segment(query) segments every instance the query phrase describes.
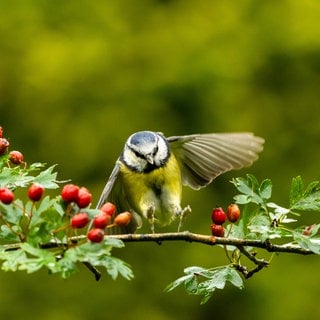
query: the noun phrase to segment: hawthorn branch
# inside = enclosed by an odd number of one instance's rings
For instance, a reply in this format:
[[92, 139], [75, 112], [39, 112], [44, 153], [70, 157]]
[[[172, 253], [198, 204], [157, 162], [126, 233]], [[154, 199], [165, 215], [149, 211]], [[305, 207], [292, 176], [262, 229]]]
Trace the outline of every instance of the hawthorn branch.
[[[184, 232], [161, 233], [141, 234], [129, 234], [105, 235], [105, 239], [110, 238], [118, 239], [124, 242], [154, 242], [160, 245], [165, 241], [182, 241], [199, 243], [211, 246], [217, 245], [228, 246], [233, 246], [239, 250], [246, 257], [255, 264], [254, 268], [250, 270], [245, 266], [241, 265], [239, 261], [232, 263], [232, 264], [246, 279], [249, 278], [262, 269], [268, 266], [269, 262], [263, 259], [258, 259], [255, 254], [248, 251], [247, 247], [256, 248], [260, 248], [273, 253], [290, 253], [304, 255], [310, 255], [315, 253], [310, 250], [305, 249], [297, 245], [290, 243], [280, 245], [271, 243], [269, 240], [264, 241], [248, 239], [243, 239], [224, 237], [214, 237], [214, 236], [198, 234], [186, 231]], [[44, 244], [40, 244], [39, 247], [43, 249], [52, 249], [60, 247], [68, 248], [68, 244], [76, 244], [85, 240], [86, 240], [86, 235], [81, 235], [68, 238], [68, 243], [53, 241]], [[83, 262], [86, 267], [94, 274], [97, 281], [101, 278], [101, 273], [93, 266], [87, 262]], [[7, 251], [20, 249], [20, 243], [15, 243], [2, 246]]]
[[[124, 242], [155, 242], [159, 244], [165, 241], [184, 241], [192, 243], [193, 242], [200, 243], [213, 246], [214, 245], [227, 245], [234, 246], [238, 248], [252, 247], [264, 249], [269, 252], [286, 253], [291, 253], [305, 255], [315, 254], [310, 250], [305, 249], [298, 246], [290, 243], [281, 245], [274, 244], [267, 240], [266, 241], [246, 239], [231, 238], [217, 237], [206, 235], [192, 233], [188, 231], [183, 232], [162, 233], [146, 234], [130, 234], [108, 235], [104, 237], [109, 238], [115, 238], [123, 241]], [[77, 241], [78, 237], [74, 237], [71, 241]]]
[[[264, 249], [269, 252], [282, 253], [291, 253], [305, 255], [309, 255], [314, 254], [314, 252], [291, 243], [281, 245], [272, 243], [268, 240], [264, 241], [258, 240], [233, 238], [217, 237], [206, 235], [193, 233], [188, 231], [182, 232], [161, 233], [141, 234], [127, 234], [105, 235], [105, 238], [112, 238], [121, 240], [124, 242], [156, 242], [158, 245], [165, 241], [182, 241], [200, 243], [212, 246], [217, 245], [224, 245], [233, 246], [240, 249], [242, 253], [246, 252], [242, 250], [246, 247], [252, 247]], [[38, 245], [44, 249], [51, 249], [63, 246], [67, 248], [67, 244], [55, 241], [52, 241], [47, 243]], [[70, 242], [75, 244], [86, 239], [85, 235], [69, 237]], [[3, 245], [3, 248], [8, 251], [11, 250], [16, 250], [20, 248], [20, 243]], [[254, 256], [250, 254], [250, 260], [254, 261]], [[245, 255], [249, 254], [248, 251]]]

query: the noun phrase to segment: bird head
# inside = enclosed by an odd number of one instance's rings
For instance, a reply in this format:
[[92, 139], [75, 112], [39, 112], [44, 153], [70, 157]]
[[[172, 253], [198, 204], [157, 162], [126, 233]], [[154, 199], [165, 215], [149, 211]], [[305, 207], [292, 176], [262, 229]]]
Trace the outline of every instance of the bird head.
[[141, 131], [131, 135], [126, 142], [124, 150], [122, 154], [121, 159], [128, 167], [135, 171], [142, 172], [150, 171], [154, 169], [158, 168], [164, 165], [168, 159], [170, 154], [169, 145], [166, 139], [162, 134], [150, 131]]

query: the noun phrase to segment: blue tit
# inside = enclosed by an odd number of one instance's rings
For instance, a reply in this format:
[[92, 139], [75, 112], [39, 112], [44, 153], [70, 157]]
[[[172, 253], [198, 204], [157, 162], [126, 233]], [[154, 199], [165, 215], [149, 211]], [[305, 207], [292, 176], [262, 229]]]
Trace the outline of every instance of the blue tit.
[[258, 157], [258, 153], [262, 151], [264, 140], [250, 133], [223, 133], [201, 134], [166, 137], [161, 133], [149, 131], [142, 131], [133, 134], [128, 138], [102, 193], [98, 202], [97, 208], [101, 207], [105, 202], [110, 201], [116, 205], [118, 213], [125, 211], [130, 211], [132, 215], [131, 222], [127, 226], [115, 231], [121, 233], [134, 233], [142, 224], [142, 218], [149, 220], [153, 232], [154, 223], [163, 226], [170, 224], [177, 216], [181, 216], [190, 211], [190, 207], [181, 208], [182, 185], [185, 185], [197, 190], [211, 183], [214, 178], [223, 173], [233, 169], [239, 169], [251, 165]]

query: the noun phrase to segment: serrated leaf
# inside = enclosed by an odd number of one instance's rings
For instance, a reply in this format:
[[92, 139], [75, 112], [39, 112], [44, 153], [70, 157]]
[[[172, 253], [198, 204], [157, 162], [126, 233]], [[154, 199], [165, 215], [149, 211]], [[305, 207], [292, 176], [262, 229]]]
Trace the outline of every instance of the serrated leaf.
[[246, 195], [242, 194], [240, 194], [235, 196], [234, 197], [235, 203], [240, 204], [247, 204], [251, 202], [251, 196]]
[[231, 283], [236, 287], [240, 289], [242, 289], [244, 287], [242, 278], [240, 276], [238, 272], [234, 269], [229, 267], [227, 278], [227, 280]]
[[291, 207], [298, 201], [300, 200], [303, 194], [303, 190], [304, 188], [301, 176], [298, 176], [294, 178], [293, 177], [291, 185], [290, 194], [289, 198], [290, 206]]
[[310, 183], [307, 187], [303, 193], [303, 196], [306, 197], [313, 193], [317, 192], [318, 190], [319, 192], [319, 181], [314, 181]]
[[3, 261], [1, 268], [4, 271], [17, 271], [20, 265], [20, 264], [24, 262], [26, 258], [26, 254], [25, 252], [21, 250], [9, 251], [4, 251], [4, 250], [0, 252], [0, 260], [4, 260]]
[[[176, 280], [167, 286], [165, 290], [167, 291], [171, 291], [179, 285], [184, 284], [185, 288], [189, 294], [202, 296], [201, 304], [205, 303], [209, 300], [213, 293], [217, 289], [223, 289], [228, 281], [229, 282], [240, 289], [243, 287], [243, 283], [242, 279], [235, 269], [230, 266], [224, 266], [212, 269], [207, 269], [199, 267], [193, 266], [185, 269], [184, 272], [188, 274]], [[203, 277], [207, 280], [200, 282], [200, 281], [201, 277]]]
[[117, 258], [110, 256], [109, 258], [108, 256], [103, 266], [105, 267], [109, 275], [115, 280], [118, 276], [119, 274], [124, 278], [128, 280], [131, 280], [134, 276], [132, 271], [129, 265], [123, 261]]
[[241, 204], [245, 204], [251, 202], [253, 202], [257, 204], [262, 204], [264, 203], [264, 199], [259, 195], [259, 185], [257, 179], [252, 175], [247, 175], [247, 179], [241, 178], [236, 178], [231, 181], [235, 186], [239, 192], [240, 192], [247, 197], [241, 197], [235, 196], [237, 197], [236, 199], [237, 203]]
[[76, 263], [83, 262], [87, 262], [94, 266], [99, 267], [104, 267], [110, 276], [114, 279], [120, 274], [126, 279], [130, 279], [134, 276], [128, 264], [117, 258], [111, 256], [111, 249], [114, 247], [119, 247], [123, 246], [123, 242], [117, 239], [107, 239], [100, 243], [93, 243], [87, 242], [83, 244], [67, 250], [64, 255], [62, 259], [58, 262], [64, 270], [64, 275], [67, 276], [72, 273], [72, 269], [74, 269]]
[[22, 245], [21, 243], [21, 250], [22, 250], [27, 253], [27, 257], [23, 262], [22, 260], [19, 266], [19, 270], [24, 270], [28, 273], [32, 273], [37, 271], [43, 267], [47, 267], [48, 269], [52, 271], [56, 271], [56, 258], [53, 252], [46, 250], [34, 247], [27, 243], [23, 243]]
[[45, 170], [40, 172], [40, 174], [34, 178], [34, 182], [37, 183], [41, 184], [44, 187], [48, 189], [54, 189], [59, 187], [59, 186], [56, 179], [57, 177], [57, 173], [53, 171], [56, 166], [57, 165], [53, 165]]
[[11, 242], [19, 242], [20, 240], [18, 235], [11, 229], [6, 225], [1, 225], [0, 230], [0, 237], [1, 241], [5, 241], [10, 243]]
[[271, 198], [272, 192], [272, 183], [270, 179], [265, 179], [261, 184], [259, 188], [259, 193], [262, 199], [267, 200]]
[[197, 277], [195, 276], [194, 276], [187, 278], [184, 282], [185, 289], [186, 289], [189, 294], [195, 294], [197, 292], [198, 288], [198, 284]]
[[301, 248], [312, 251], [313, 252], [316, 254], [320, 254], [320, 239], [318, 238], [314, 238], [307, 236], [306, 236], [299, 232], [293, 232], [293, 237], [294, 239]]
[[314, 192], [305, 197], [303, 197], [292, 205], [290, 209], [292, 210], [311, 211], [320, 211], [320, 191], [315, 191], [317, 192]]
[[27, 170], [23, 170], [18, 167], [14, 168], [4, 167], [1, 172], [0, 177], [0, 187], [5, 186], [11, 189], [14, 189], [18, 187], [23, 187], [27, 185], [33, 180], [33, 176], [28, 176], [28, 172]]
[[190, 274], [183, 276], [177, 279], [168, 285], [164, 290], [168, 292], [172, 291], [174, 289], [183, 283], [187, 280], [194, 276], [193, 274]]

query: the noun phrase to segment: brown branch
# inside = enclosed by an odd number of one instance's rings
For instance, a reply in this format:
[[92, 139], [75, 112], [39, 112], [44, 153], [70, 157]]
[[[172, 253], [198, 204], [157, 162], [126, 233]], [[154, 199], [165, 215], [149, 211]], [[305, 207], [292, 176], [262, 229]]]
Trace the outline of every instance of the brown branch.
[[[106, 234], [105, 239], [112, 238], [121, 240], [124, 242], [155, 242], [160, 245], [163, 241], [179, 241], [194, 242], [212, 246], [216, 245], [229, 246], [233, 246], [239, 250], [246, 257], [255, 264], [254, 268], [250, 270], [245, 266], [241, 265], [240, 261], [234, 262], [232, 263], [233, 267], [239, 271], [246, 279], [249, 278], [262, 269], [268, 266], [269, 262], [263, 259], [258, 259], [254, 253], [249, 252], [246, 248], [249, 247], [261, 248], [269, 252], [281, 252], [305, 255], [315, 254], [310, 250], [304, 249], [297, 245], [290, 243], [280, 245], [271, 243], [269, 240], [264, 241], [245, 239], [218, 237], [207, 235], [197, 234], [186, 231], [184, 232], [161, 233], [141, 234], [129, 234], [107, 235]], [[51, 240], [51, 242], [39, 245], [40, 248], [45, 249], [51, 249], [61, 247], [67, 248], [69, 246], [65, 243]], [[97, 281], [101, 278], [101, 272], [89, 263], [83, 262], [86, 267], [93, 273]], [[85, 240], [86, 240], [86, 235], [81, 235], [68, 238], [68, 244], [76, 244]], [[15, 243], [2, 246], [7, 251], [20, 249], [20, 243]]]
[[[155, 242], [160, 244], [164, 241], [179, 241], [195, 242], [204, 244], [209, 245], [229, 245], [234, 246], [238, 248], [249, 247], [253, 247], [265, 249], [269, 252], [282, 252], [300, 254], [305, 255], [309, 255], [314, 253], [310, 250], [304, 249], [297, 245], [291, 244], [278, 245], [267, 241], [245, 239], [217, 237], [207, 235], [197, 234], [186, 231], [184, 232], [163, 233], [145, 234], [130, 234], [110, 235], [104, 236], [107, 238], [114, 238], [122, 240], [124, 242]], [[77, 240], [74, 237], [73, 241]]]
[[[183, 232], [162, 233], [146, 234], [129, 234], [107, 235], [104, 238], [113, 238], [121, 240], [124, 242], [155, 242], [160, 244], [164, 241], [183, 241], [200, 243], [213, 246], [214, 245], [227, 245], [239, 248], [252, 247], [264, 249], [270, 252], [275, 252], [279, 253], [283, 252], [288, 253], [292, 253], [306, 255], [315, 254], [310, 250], [304, 249], [299, 246], [290, 243], [281, 245], [271, 243], [269, 240], [265, 241], [246, 239], [216, 237], [208, 235], [197, 234], [187, 231]], [[39, 246], [44, 249], [56, 248], [60, 246], [65, 246], [66, 244], [53, 241]], [[19, 243], [3, 245], [4, 250], [15, 250], [19, 249], [20, 245]], [[74, 244], [87, 238], [85, 235], [71, 237], [69, 240]]]

